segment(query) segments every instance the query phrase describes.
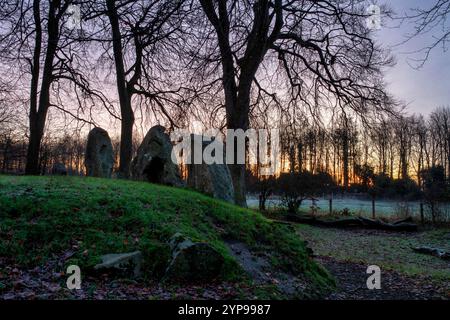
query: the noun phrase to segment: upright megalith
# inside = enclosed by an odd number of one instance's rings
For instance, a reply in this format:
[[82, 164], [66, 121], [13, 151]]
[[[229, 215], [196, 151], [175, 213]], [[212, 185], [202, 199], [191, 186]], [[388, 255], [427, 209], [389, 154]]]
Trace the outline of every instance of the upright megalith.
[[[203, 141], [203, 137], [192, 135], [190, 139], [202, 139], [201, 145], [203, 150], [199, 151], [203, 153], [206, 148], [213, 142], [220, 148], [223, 150], [223, 161], [219, 161], [222, 163], [217, 163], [206, 164], [203, 159], [201, 163], [195, 163], [195, 157], [191, 157], [191, 163], [187, 165], [188, 176], [187, 181], [188, 186], [201, 192], [219, 199], [232, 203], [234, 203], [234, 190], [231, 175], [228, 167], [225, 161], [225, 152], [223, 143], [219, 141], [207, 141]], [[192, 143], [193, 149], [192, 155], [195, 151], [195, 147], [196, 143]]]
[[138, 149], [136, 157], [133, 159], [131, 168], [132, 174], [132, 178], [136, 180], [173, 186], [183, 186], [183, 182], [181, 178], [178, 165], [172, 161], [172, 157], [171, 157], [173, 146], [167, 133], [165, 133], [165, 127], [157, 125], [151, 128], [148, 132]]
[[103, 129], [97, 127], [93, 129], [89, 132], [85, 156], [86, 175], [96, 177], [110, 178], [112, 172], [114, 161], [112, 144], [109, 136], [107, 132]]

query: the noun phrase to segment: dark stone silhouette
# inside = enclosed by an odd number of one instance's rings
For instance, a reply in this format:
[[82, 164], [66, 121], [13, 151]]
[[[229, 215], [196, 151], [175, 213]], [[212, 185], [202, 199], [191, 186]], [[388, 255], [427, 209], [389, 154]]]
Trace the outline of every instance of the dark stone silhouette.
[[67, 175], [67, 171], [66, 167], [63, 163], [57, 162], [58, 163], [54, 163], [51, 170], [51, 174], [54, 175]]
[[[219, 199], [232, 203], [234, 203], [234, 189], [232, 179], [229, 169], [224, 160], [223, 164], [204, 164], [206, 163], [198, 164], [194, 164], [192, 163], [187, 165], [188, 173], [188, 177], [187, 182], [188, 186], [213, 197]], [[203, 149], [212, 142], [203, 141], [202, 145]], [[225, 149], [224, 152], [224, 159], [225, 157]]]
[[114, 161], [112, 144], [110, 138], [108, 134], [104, 129], [98, 128], [94, 128], [89, 132], [87, 144], [85, 157], [86, 175], [96, 177], [110, 178], [112, 172]]
[[172, 162], [171, 155], [173, 147], [169, 137], [165, 132], [165, 128], [161, 126], [154, 126], [148, 132], [138, 149], [136, 157], [132, 160], [132, 175], [133, 179], [141, 181], [147, 181], [152, 183], [163, 184], [173, 186], [184, 186], [183, 182], [180, 176], [178, 165]]

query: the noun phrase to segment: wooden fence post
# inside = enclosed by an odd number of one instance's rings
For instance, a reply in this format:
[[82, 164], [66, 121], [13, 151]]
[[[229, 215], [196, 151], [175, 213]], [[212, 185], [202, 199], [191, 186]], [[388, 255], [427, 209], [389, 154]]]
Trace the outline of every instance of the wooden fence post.
[[425, 222], [424, 221], [424, 215], [423, 204], [424, 203], [420, 202], [420, 212], [421, 222], [423, 226]]
[[375, 207], [375, 197], [372, 197], [372, 218], [374, 219], [376, 218]]

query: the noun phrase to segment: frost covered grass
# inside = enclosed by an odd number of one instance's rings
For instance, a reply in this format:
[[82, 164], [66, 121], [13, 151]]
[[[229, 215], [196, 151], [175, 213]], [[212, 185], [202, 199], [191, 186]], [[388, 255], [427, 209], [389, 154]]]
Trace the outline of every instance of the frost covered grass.
[[298, 225], [297, 229], [299, 236], [308, 241], [317, 255], [332, 257], [340, 261], [363, 263], [367, 265], [377, 265], [384, 269], [394, 270], [409, 275], [421, 275], [428, 276], [448, 282], [450, 278], [450, 264], [446, 261], [436, 257], [417, 253], [412, 250], [413, 247], [422, 246], [431, 246], [450, 251], [450, 228], [444, 228], [414, 233], [403, 233], [366, 230], [345, 230], [315, 227], [307, 225]]
[[[409, 217], [420, 218], [420, 201], [381, 200], [376, 200], [375, 205], [376, 216], [379, 218], [383, 218], [392, 219]], [[372, 202], [369, 200], [365, 200], [350, 198], [334, 198], [332, 204], [332, 209], [337, 214], [347, 209], [350, 214], [355, 215], [368, 217], [372, 217]], [[321, 198], [316, 201], [317, 209], [319, 214], [329, 214], [329, 200], [327, 199]], [[442, 219], [446, 221], [450, 221], [450, 204], [443, 204], [439, 206]], [[283, 207], [280, 199], [269, 199], [266, 205], [268, 209], [277, 209]], [[300, 207], [300, 211], [307, 213], [311, 211], [312, 201], [310, 200], [305, 200]], [[249, 208], [258, 208], [258, 199], [250, 198], [247, 201]], [[425, 217], [427, 217], [427, 210], [425, 206]]]

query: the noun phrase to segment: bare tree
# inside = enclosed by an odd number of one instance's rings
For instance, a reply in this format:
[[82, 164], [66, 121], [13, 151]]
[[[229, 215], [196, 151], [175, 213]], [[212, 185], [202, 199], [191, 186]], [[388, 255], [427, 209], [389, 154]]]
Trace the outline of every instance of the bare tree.
[[[99, 60], [107, 61], [112, 56], [114, 67], [115, 85], [118, 93], [121, 118], [121, 132], [119, 176], [125, 178], [129, 177], [133, 150], [132, 146], [136, 104], [146, 103], [155, 105], [173, 127], [174, 123], [168, 110], [169, 106], [177, 103], [175, 96], [180, 98], [183, 94], [167, 84], [166, 80], [170, 72], [167, 50], [170, 46], [171, 41], [175, 41], [175, 35], [182, 21], [181, 6], [184, 1], [126, 1], [106, 0], [105, 2], [89, 1], [90, 10], [85, 19], [89, 21], [98, 20], [91, 31], [90, 39], [100, 45], [99, 50], [103, 51]], [[162, 71], [164, 65], [168, 67]]]
[[450, 179], [450, 107], [444, 108], [439, 108], [432, 112], [430, 116], [429, 123], [432, 141], [431, 141], [433, 153], [432, 156], [432, 166], [439, 164], [443, 167], [445, 175]]
[[413, 133], [412, 123], [412, 118], [406, 117], [402, 117], [395, 122], [395, 128], [394, 130], [395, 134], [395, 138], [398, 146], [399, 160], [399, 165], [398, 178], [404, 179], [408, 179], [409, 163], [409, 158], [411, 151], [411, 141]]
[[15, 1], [2, 1], [0, 12], [2, 27], [0, 35], [0, 51], [2, 55], [3, 62], [14, 66], [18, 71], [15, 80], [26, 88], [24, 81], [29, 81], [29, 133], [26, 170], [26, 174], [39, 174], [39, 157], [48, 111], [51, 106], [68, 113], [69, 111], [61, 105], [61, 96], [64, 91], [63, 87], [69, 88], [76, 101], [86, 100], [95, 97], [107, 100], [101, 93], [90, 89], [89, 83], [84, 75], [88, 68], [81, 62], [86, 56], [80, 43], [73, 38], [79, 38], [78, 29], [69, 27], [68, 22], [70, 18], [68, 11], [69, 7], [77, 2], [70, 0], [41, 1], [37, 0], [20, 0]]
[[422, 56], [416, 59], [418, 63], [418, 67], [422, 67], [428, 59], [432, 51], [441, 45], [444, 50], [447, 48], [447, 43], [450, 37], [450, 27], [448, 19], [450, 12], [450, 0], [435, 0], [432, 5], [425, 8], [412, 8], [410, 12], [400, 19], [413, 23], [414, 27], [414, 31], [410, 34], [407, 35], [406, 42], [414, 38], [425, 35], [432, 34], [429, 42], [424, 48], [420, 48], [417, 52], [422, 53]]
[[10, 87], [5, 83], [0, 83], [0, 128], [2, 129], [6, 128], [7, 125], [10, 124], [14, 116], [13, 108], [11, 108], [11, 99], [9, 99], [9, 96], [12, 95], [12, 91]]
[[[195, 49], [188, 50], [191, 68], [201, 74], [200, 79], [220, 79], [222, 86], [227, 125], [228, 129], [241, 129], [245, 130], [249, 127], [252, 102], [252, 89], [264, 92], [268, 99], [277, 99], [277, 95], [264, 88], [267, 83], [263, 74], [282, 75], [287, 81], [287, 86], [292, 100], [299, 100], [312, 108], [335, 103], [338, 108], [350, 110], [367, 115], [372, 106], [381, 111], [386, 104], [381, 103], [388, 97], [384, 94], [380, 68], [391, 62], [389, 56], [382, 53], [381, 49], [370, 39], [370, 31], [366, 26], [365, 1], [292, 1], [284, 2], [280, 0], [240, 1], [222, 1], [200, 0], [200, 9], [202, 14], [193, 15], [190, 27], [195, 28], [191, 40], [195, 45]], [[236, 203], [245, 205], [244, 164], [235, 164], [230, 166], [234, 185]], [[207, 18], [207, 23], [202, 22], [202, 15]], [[193, 62], [192, 56], [197, 58], [197, 63]]]

